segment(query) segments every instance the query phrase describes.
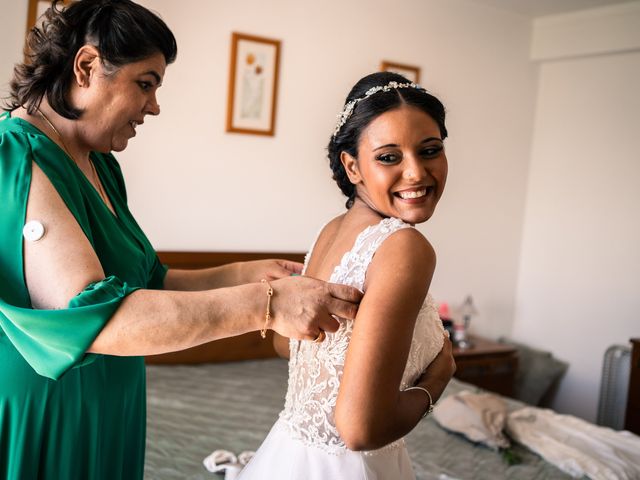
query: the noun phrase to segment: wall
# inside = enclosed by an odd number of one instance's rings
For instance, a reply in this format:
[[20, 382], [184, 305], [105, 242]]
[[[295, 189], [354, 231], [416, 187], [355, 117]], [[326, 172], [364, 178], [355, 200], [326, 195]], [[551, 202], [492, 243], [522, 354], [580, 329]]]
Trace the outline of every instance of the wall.
[[[359, 77], [377, 69], [382, 59], [422, 66], [423, 84], [442, 98], [448, 109], [450, 175], [446, 193], [433, 220], [421, 227], [438, 251], [438, 266], [432, 290], [436, 297], [456, 304], [471, 292], [481, 314], [473, 323], [474, 330], [493, 336], [511, 331], [535, 95], [535, 67], [529, 62], [530, 19], [463, 0], [405, 0], [397, 7], [379, 0], [309, 2], [292, 0], [256, 1], [141, 0], [143, 4], [159, 12], [175, 32], [180, 50], [177, 62], [169, 68], [159, 98], [163, 115], [148, 119], [126, 151], [119, 155], [128, 183], [131, 208], [158, 249], [306, 251], [319, 227], [330, 217], [342, 211], [344, 200], [330, 178], [324, 149], [348, 90]], [[272, 138], [224, 133], [230, 41], [232, 30], [283, 40], [276, 136]], [[12, 4], [1, 11], [21, 24], [27, 1], [1, 0]], [[11, 74], [3, 59], [4, 76]]]
[[22, 59], [22, 51], [24, 36], [26, 28], [27, 10], [28, 0], [0, 0], [0, 10], [3, 20], [0, 30], [0, 98], [4, 98], [8, 89], [7, 85], [11, 76], [14, 64], [18, 62]]
[[[638, 91], [640, 79], [640, 2], [630, 4], [535, 20], [532, 53], [540, 62], [539, 84], [518, 286], [516, 319], [512, 334], [517, 339], [548, 350], [571, 364], [553, 407], [595, 421], [603, 356], [607, 347], [613, 344], [627, 344], [629, 337], [640, 335], [640, 248], [640, 165], [637, 142], [640, 135], [640, 95]], [[593, 43], [593, 37], [607, 40]]]

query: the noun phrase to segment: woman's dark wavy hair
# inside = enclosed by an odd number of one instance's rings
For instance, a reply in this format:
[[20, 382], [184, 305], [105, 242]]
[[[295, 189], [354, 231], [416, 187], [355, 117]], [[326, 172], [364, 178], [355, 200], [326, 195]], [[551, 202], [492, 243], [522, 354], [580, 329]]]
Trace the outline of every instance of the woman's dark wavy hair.
[[27, 37], [25, 48], [26, 61], [15, 66], [13, 78], [10, 83], [10, 95], [6, 102], [5, 110], [11, 110], [23, 106], [32, 115], [45, 96], [53, 109], [59, 114], [70, 119], [78, 119], [83, 112], [69, 103], [67, 96], [73, 77], [73, 63], [77, 52], [84, 44], [91, 44], [99, 50], [103, 65], [109, 69], [116, 69], [126, 64], [141, 60], [157, 53], [162, 53], [167, 64], [173, 63], [177, 55], [177, 45], [174, 35], [164, 22], [154, 13], [130, 0], [80, 0], [63, 9], [57, 7], [61, 0], [54, 0], [51, 7], [46, 12], [41, 26], [32, 28]]
[[[358, 144], [363, 130], [378, 116], [388, 111], [407, 105], [415, 107], [423, 111], [438, 124], [443, 141], [447, 136], [447, 130], [445, 124], [445, 109], [442, 103], [434, 96], [424, 90], [411, 88], [393, 89], [387, 92], [380, 91], [357, 103], [352, 114], [336, 135], [332, 136], [327, 147], [329, 160], [334, 179], [343, 193], [348, 197], [346, 208], [350, 208], [354, 203], [356, 191], [355, 186], [349, 180], [340, 158], [342, 151], [346, 152], [355, 158], [358, 158]], [[363, 97], [368, 90], [377, 86], [383, 86], [393, 81], [400, 83], [409, 83], [407, 79], [399, 74], [388, 72], [377, 72], [364, 77], [356, 83], [346, 98], [345, 105], [353, 100]]]

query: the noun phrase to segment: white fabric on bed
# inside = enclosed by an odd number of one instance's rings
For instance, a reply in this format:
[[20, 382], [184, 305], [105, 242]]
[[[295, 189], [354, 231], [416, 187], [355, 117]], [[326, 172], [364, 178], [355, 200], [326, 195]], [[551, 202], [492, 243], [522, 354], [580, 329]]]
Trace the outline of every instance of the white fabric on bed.
[[443, 400], [435, 407], [433, 415], [438, 424], [447, 430], [463, 434], [467, 438], [474, 442], [482, 443], [495, 450], [509, 447], [510, 443], [503, 433], [507, 416], [507, 406], [504, 400], [499, 396], [487, 393], [473, 393], [469, 391], [462, 391], [455, 395], [451, 395]]
[[558, 414], [550, 410], [526, 407], [509, 414], [507, 421], [507, 431], [512, 438], [539, 454], [547, 461], [576, 478], [586, 475], [593, 480], [640, 480], [640, 437], [625, 431], [620, 432], [604, 427], [597, 426], [572, 416]]

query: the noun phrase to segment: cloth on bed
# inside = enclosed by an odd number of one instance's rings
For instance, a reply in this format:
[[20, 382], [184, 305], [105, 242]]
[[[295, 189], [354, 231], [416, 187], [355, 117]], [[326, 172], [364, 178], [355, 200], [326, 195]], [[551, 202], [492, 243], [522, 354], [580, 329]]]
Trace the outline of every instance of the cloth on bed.
[[510, 443], [503, 433], [507, 416], [507, 406], [500, 396], [486, 393], [473, 393], [469, 391], [463, 391], [455, 395], [451, 395], [438, 403], [434, 409], [433, 416], [440, 426], [448, 430], [462, 434], [471, 441], [481, 443], [495, 450], [509, 447]]
[[525, 445], [562, 470], [576, 478], [586, 475], [593, 480], [632, 480], [640, 478], [640, 437], [625, 431], [620, 432], [604, 427], [597, 426], [570, 415], [561, 415], [547, 409], [526, 407], [509, 414], [507, 421], [508, 434], [516, 441]]

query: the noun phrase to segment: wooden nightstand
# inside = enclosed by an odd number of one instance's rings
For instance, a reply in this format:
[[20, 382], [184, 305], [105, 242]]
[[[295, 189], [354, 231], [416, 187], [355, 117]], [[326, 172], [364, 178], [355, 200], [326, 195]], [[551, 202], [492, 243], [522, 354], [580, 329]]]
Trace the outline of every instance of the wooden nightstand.
[[465, 349], [454, 347], [453, 352], [457, 367], [455, 377], [466, 382], [503, 395], [512, 396], [518, 361], [517, 351], [514, 347], [476, 336], [468, 336], [473, 346]]

